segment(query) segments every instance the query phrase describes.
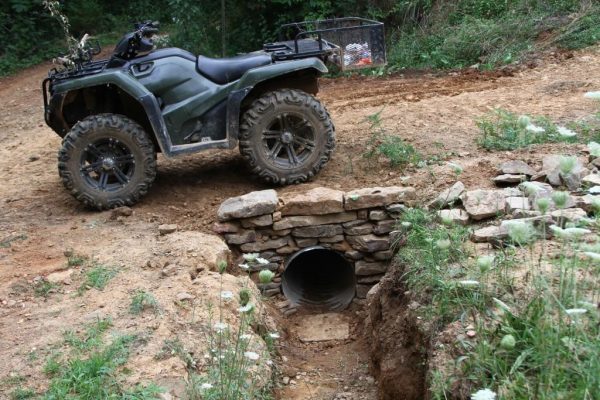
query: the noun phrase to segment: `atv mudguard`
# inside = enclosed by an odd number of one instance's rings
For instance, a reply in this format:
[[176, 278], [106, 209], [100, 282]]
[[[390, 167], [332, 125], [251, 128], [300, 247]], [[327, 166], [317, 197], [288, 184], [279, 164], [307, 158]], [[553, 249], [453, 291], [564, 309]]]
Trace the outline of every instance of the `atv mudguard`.
[[[329, 71], [320, 59], [312, 57], [298, 60], [279, 62], [248, 70], [239, 80], [223, 85], [218, 85], [207, 100], [210, 107], [226, 98], [226, 130], [225, 139], [185, 144], [173, 144], [169, 130], [163, 114], [170, 112], [161, 108], [155, 95], [138, 80], [144, 74], [134, 73], [134, 67], [140, 64], [140, 59], [135, 59], [118, 69], [109, 69], [99, 73], [54, 83], [51, 88], [52, 97], [48, 103], [45, 99], [45, 118], [48, 125], [62, 137], [66, 135], [68, 129], [62, 115], [64, 101], [69, 92], [80, 89], [108, 85], [116, 86], [137, 101], [142, 106], [159, 147], [163, 154], [168, 157], [192, 153], [207, 149], [216, 148], [230, 149], [237, 146], [241, 106], [243, 101], [256, 86], [285, 75], [305, 70], [312, 70], [320, 75]], [[189, 117], [190, 108], [196, 105], [191, 101], [185, 106], [179, 107], [170, 114], [168, 118], [182, 120]], [[184, 55], [177, 55], [171, 62], [178, 63], [177, 58], [188, 58]], [[44, 96], [46, 96], [46, 89], [44, 83]], [[285, 87], [284, 81], [279, 87]]]

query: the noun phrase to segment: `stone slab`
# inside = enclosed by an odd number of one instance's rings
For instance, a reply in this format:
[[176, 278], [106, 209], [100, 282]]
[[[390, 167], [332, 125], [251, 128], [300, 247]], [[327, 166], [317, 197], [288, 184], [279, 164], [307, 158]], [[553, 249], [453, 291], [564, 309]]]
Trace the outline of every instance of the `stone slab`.
[[381, 207], [395, 203], [405, 203], [414, 200], [416, 195], [415, 188], [409, 187], [389, 186], [391, 187], [377, 187], [357, 189], [346, 193], [344, 197], [344, 206], [347, 211], [377, 207]]
[[292, 216], [284, 217], [279, 221], [275, 222], [273, 225], [273, 230], [279, 230], [300, 227], [319, 225], [348, 222], [357, 219], [357, 215], [356, 212], [344, 212], [340, 213], [323, 215], [305, 216]]
[[387, 250], [389, 249], [390, 245], [389, 237], [376, 236], [376, 235], [371, 234], [369, 235], [353, 236], [347, 235], [346, 239], [354, 249], [359, 251], [372, 253], [373, 252]]
[[521, 160], [512, 160], [501, 163], [498, 168], [498, 172], [502, 174], [515, 174], [519, 175], [522, 174], [530, 176], [535, 175], [536, 171], [526, 163]]
[[244, 228], [266, 227], [272, 225], [273, 221], [272, 215], [271, 214], [267, 214], [261, 216], [243, 219], [241, 219], [241, 223]]
[[350, 336], [350, 326], [348, 318], [345, 315], [337, 313], [324, 313], [326, 314], [306, 315], [300, 319], [296, 328], [296, 332], [301, 341], [306, 342], [318, 342], [336, 340], [347, 340]]
[[342, 234], [343, 230], [341, 226], [336, 224], [332, 224], [328, 225], [323, 225], [309, 226], [294, 228], [292, 231], [292, 236], [296, 237], [307, 238], [320, 238], [331, 237]]
[[462, 182], [458, 181], [449, 188], [441, 192], [434, 200], [429, 203], [428, 208], [442, 208], [448, 205], [450, 205], [458, 201], [460, 197], [465, 191], [465, 187]]
[[444, 209], [439, 211], [438, 211], [437, 215], [441, 221], [449, 221], [463, 225], [466, 225], [469, 221], [469, 216], [467, 212], [461, 209]]
[[218, 221], [225, 221], [238, 218], [248, 218], [268, 214], [275, 212], [278, 202], [278, 197], [276, 191], [272, 189], [252, 192], [241, 196], [229, 198], [221, 204], [217, 212]]
[[383, 262], [371, 262], [360, 260], [355, 263], [355, 274], [358, 276], [365, 276], [369, 275], [382, 274], [386, 272], [389, 266], [389, 262], [381, 261]]
[[318, 187], [305, 192], [282, 194], [279, 200], [279, 210], [282, 216], [297, 215], [318, 215], [339, 213], [344, 211], [344, 193], [341, 191], [322, 187]]
[[505, 213], [505, 206], [506, 202], [504, 193], [500, 190], [481, 190], [479, 189], [466, 192], [462, 197], [462, 201], [465, 208], [471, 219], [476, 220], [480, 220], [497, 216]]

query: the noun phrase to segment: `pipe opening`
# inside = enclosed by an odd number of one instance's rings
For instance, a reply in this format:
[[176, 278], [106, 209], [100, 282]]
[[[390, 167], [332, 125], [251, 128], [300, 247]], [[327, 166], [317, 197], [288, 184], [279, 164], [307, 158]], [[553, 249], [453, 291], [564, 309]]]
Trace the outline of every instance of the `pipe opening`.
[[292, 304], [316, 308], [326, 308], [332, 310], [339, 310], [345, 308], [354, 298], [356, 287], [356, 278], [352, 264], [339, 253], [319, 246], [303, 249], [293, 254], [285, 264], [285, 270], [282, 277], [282, 289], [285, 296]]

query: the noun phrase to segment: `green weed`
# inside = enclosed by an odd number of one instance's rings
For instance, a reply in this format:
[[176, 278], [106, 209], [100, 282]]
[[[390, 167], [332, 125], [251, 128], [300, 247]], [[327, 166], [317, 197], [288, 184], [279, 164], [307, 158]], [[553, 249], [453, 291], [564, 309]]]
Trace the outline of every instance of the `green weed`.
[[63, 336], [66, 344], [78, 350], [87, 351], [99, 347], [102, 343], [102, 336], [112, 325], [112, 320], [109, 318], [105, 318], [101, 319], [99, 317], [96, 321], [88, 325], [85, 329], [85, 333], [82, 335], [78, 335], [71, 330], [64, 332]]
[[84, 264], [87, 259], [87, 257], [82, 255], [76, 254], [72, 253], [74, 254], [69, 255], [69, 256], [67, 260], [67, 264], [69, 267], [80, 266]]
[[477, 140], [479, 145], [488, 150], [511, 150], [528, 146], [534, 144], [556, 142], [573, 142], [578, 140], [572, 137], [561, 136], [558, 132], [557, 127], [546, 118], [541, 117], [533, 118], [526, 116], [521, 116], [502, 109], [497, 109], [490, 114], [478, 120], [477, 124], [481, 131], [481, 133]]
[[155, 312], [159, 312], [159, 306], [157, 301], [152, 294], [140, 289], [135, 292], [132, 298], [131, 303], [129, 309], [130, 313], [137, 315], [141, 314], [144, 310], [150, 309]]
[[44, 279], [43, 279], [34, 284], [34, 292], [36, 296], [41, 297], [47, 298], [49, 297], [51, 293], [55, 292], [56, 290], [59, 286], [55, 283], [50, 282]]
[[13, 400], [24, 400], [33, 398], [37, 396], [36, 392], [31, 389], [27, 388], [21, 388], [19, 387], [14, 390], [10, 395], [10, 399]]
[[84, 281], [78, 290], [80, 294], [86, 290], [90, 288], [95, 288], [101, 290], [105, 288], [108, 283], [117, 273], [116, 269], [104, 266], [105, 265], [96, 264], [90, 269], [86, 272]]
[[11, 247], [11, 244], [16, 241], [26, 240], [27, 236], [24, 234], [21, 234], [17, 235], [10, 235], [1, 240], [0, 241], [0, 248], [7, 248]]

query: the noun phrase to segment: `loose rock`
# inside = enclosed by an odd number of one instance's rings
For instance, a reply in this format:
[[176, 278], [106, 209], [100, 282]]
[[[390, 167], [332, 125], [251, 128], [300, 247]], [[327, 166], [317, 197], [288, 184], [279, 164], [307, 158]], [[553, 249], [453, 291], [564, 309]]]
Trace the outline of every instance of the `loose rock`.
[[322, 187], [318, 187], [302, 193], [293, 193], [285, 194], [280, 197], [280, 201], [279, 210], [282, 216], [295, 215], [317, 215], [339, 213], [344, 212], [344, 193], [341, 191]]
[[161, 235], [166, 235], [174, 232], [178, 229], [178, 225], [174, 224], [163, 224], [158, 227], [159, 233]]
[[269, 189], [270, 190], [256, 191], [241, 196], [230, 198], [224, 201], [219, 208], [217, 215], [219, 221], [225, 221], [237, 218], [247, 218], [266, 214], [270, 214], [276, 211], [278, 200], [277, 194], [275, 190]]
[[415, 199], [415, 189], [411, 187], [405, 187], [391, 186], [389, 187], [381, 187], [365, 188], [347, 192], [344, 197], [344, 206], [347, 211], [367, 208], [382, 207], [394, 203], [405, 203]]
[[511, 161], [504, 162], [498, 167], [498, 171], [502, 174], [509, 174], [526, 175], [531, 176], [536, 174], [535, 170], [522, 160], [509, 160]]
[[453, 185], [449, 188], [441, 192], [428, 206], [430, 208], [442, 208], [448, 205], [451, 205], [455, 203], [459, 200], [461, 195], [465, 192], [465, 187], [462, 182], [458, 181]]
[[471, 219], [480, 220], [504, 214], [506, 201], [503, 191], [497, 190], [474, 190], [466, 192], [463, 196], [462, 201], [465, 208]]
[[467, 212], [461, 209], [445, 209], [437, 212], [439, 219], [443, 221], [449, 221], [463, 225], [467, 224], [469, 220], [469, 216]]

